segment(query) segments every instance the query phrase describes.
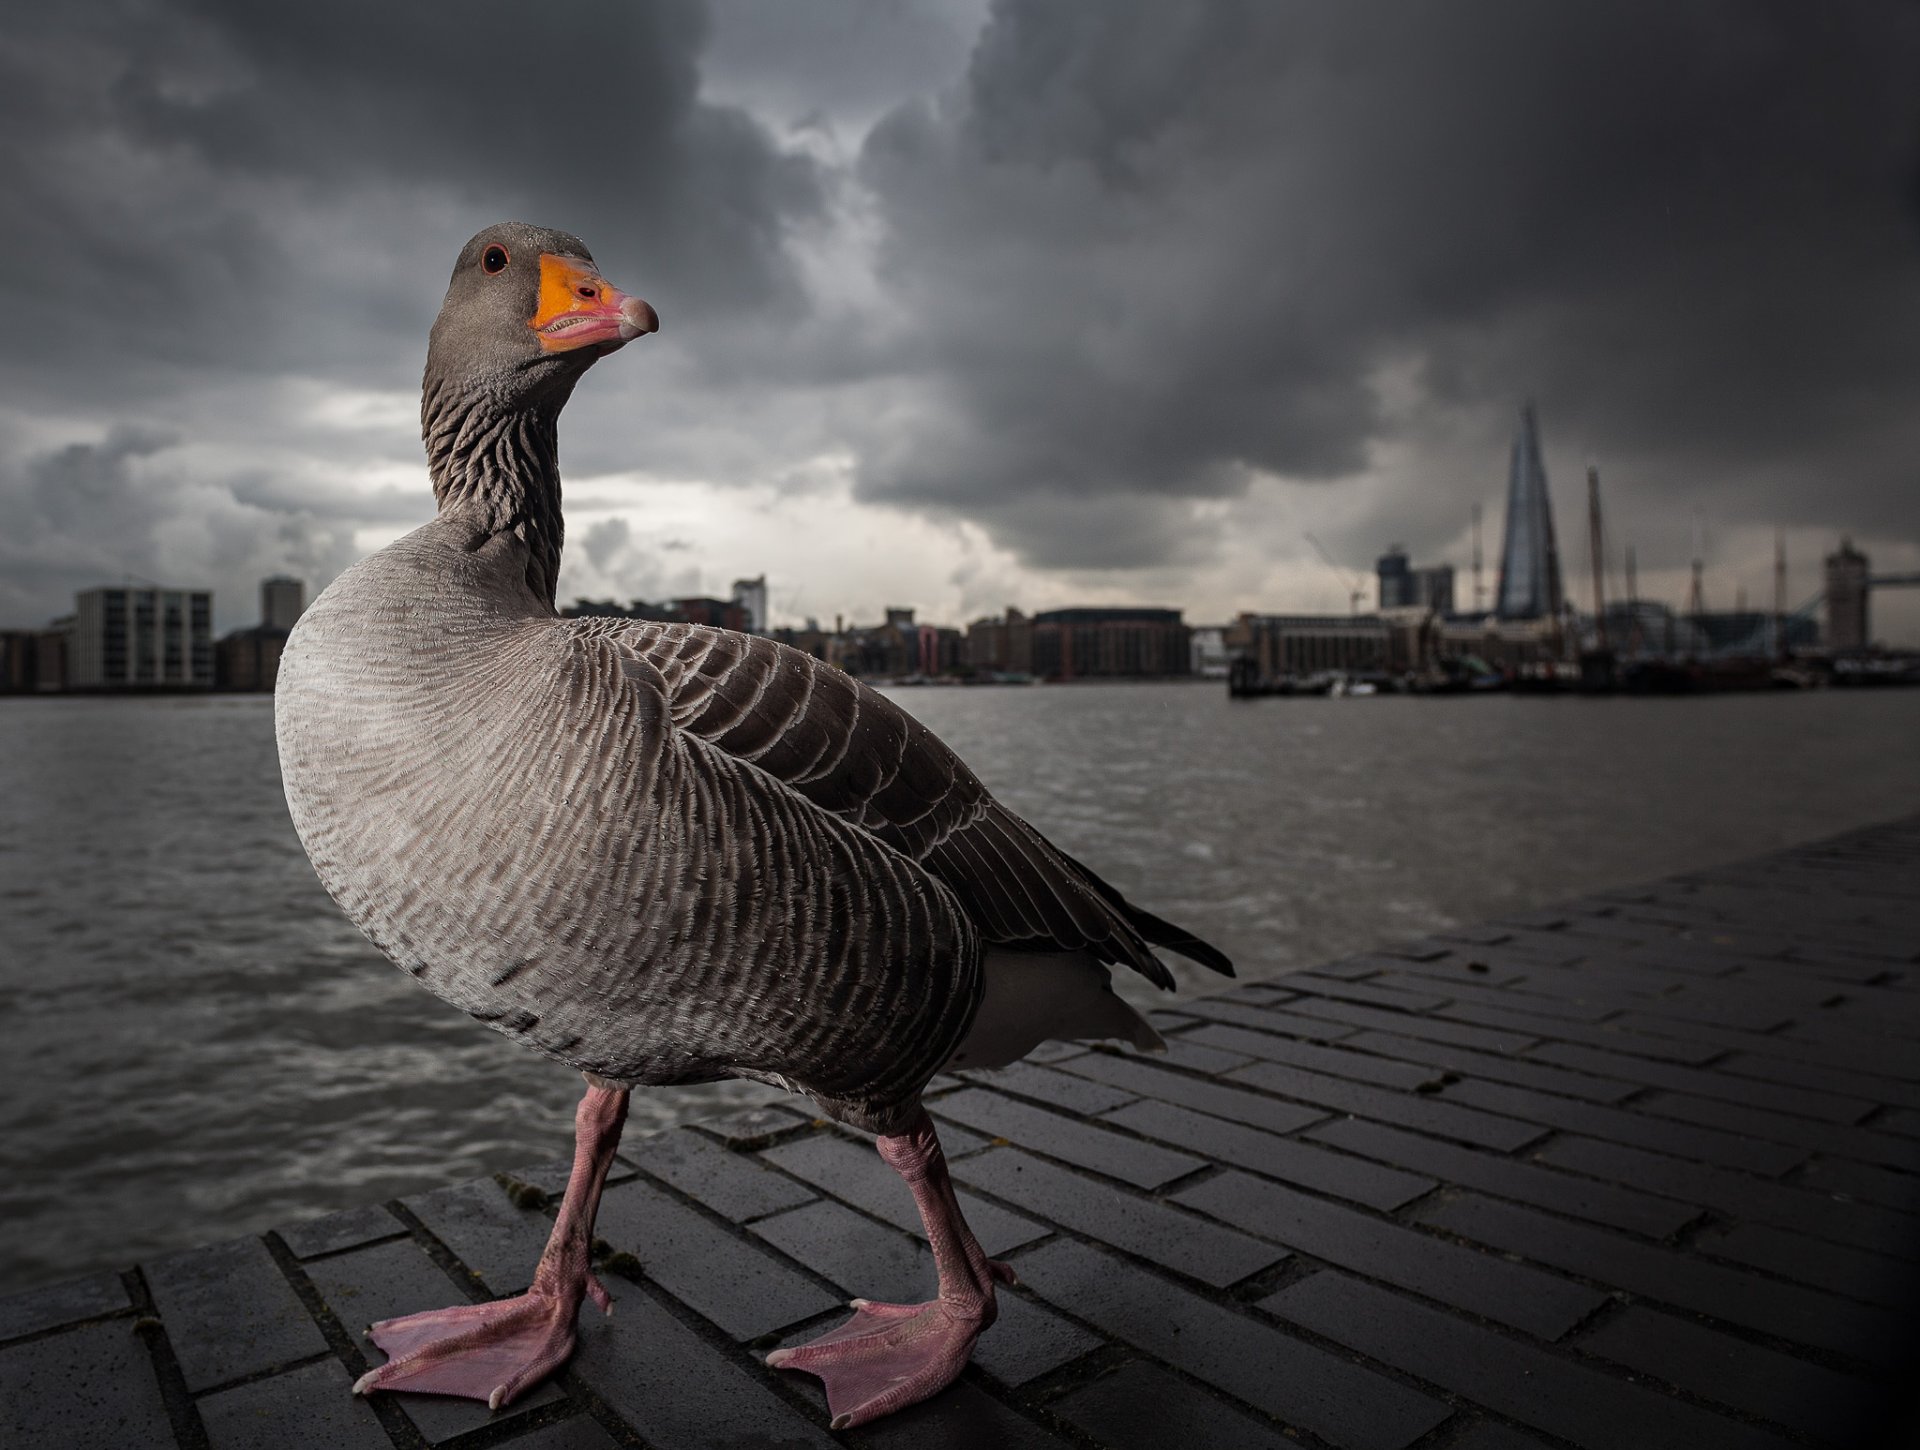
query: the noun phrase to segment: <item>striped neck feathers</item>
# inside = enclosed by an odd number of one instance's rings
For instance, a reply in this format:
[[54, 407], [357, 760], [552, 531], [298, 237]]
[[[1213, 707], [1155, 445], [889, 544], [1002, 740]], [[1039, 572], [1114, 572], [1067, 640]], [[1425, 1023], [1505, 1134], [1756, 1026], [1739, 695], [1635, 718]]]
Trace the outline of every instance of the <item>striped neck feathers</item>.
[[476, 524], [481, 534], [474, 546], [507, 531], [524, 541], [531, 554], [527, 577], [528, 587], [551, 608], [555, 603], [563, 533], [556, 422], [566, 396], [507, 404], [484, 389], [460, 388], [430, 380], [422, 392], [422, 431], [435, 496], [441, 516], [458, 511]]

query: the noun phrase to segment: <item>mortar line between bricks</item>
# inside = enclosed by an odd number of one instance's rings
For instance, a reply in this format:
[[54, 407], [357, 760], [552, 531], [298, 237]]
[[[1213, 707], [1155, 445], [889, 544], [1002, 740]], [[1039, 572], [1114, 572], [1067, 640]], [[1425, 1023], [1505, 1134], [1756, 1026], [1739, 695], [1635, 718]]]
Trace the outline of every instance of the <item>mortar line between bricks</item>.
[[181, 1450], [208, 1450], [210, 1442], [198, 1409], [188, 1389], [174, 1349], [142, 1269], [136, 1267], [121, 1273], [121, 1282], [133, 1305], [133, 1327], [138, 1331], [148, 1353], [174, 1437]]

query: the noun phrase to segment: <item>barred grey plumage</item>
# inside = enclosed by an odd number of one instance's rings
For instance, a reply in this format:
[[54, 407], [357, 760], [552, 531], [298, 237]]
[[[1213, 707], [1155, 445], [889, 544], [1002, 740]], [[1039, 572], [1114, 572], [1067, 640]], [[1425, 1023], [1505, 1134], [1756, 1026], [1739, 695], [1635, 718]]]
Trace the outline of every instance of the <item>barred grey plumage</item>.
[[[556, 436], [559, 409], [598, 348], [521, 354], [541, 295], [487, 292], [481, 247], [586, 260], [586, 248], [566, 234], [509, 226], [480, 234], [463, 254], [434, 334], [423, 395], [423, 427], [440, 512], [433, 521], [345, 571], [299, 622], [282, 660], [275, 710], [289, 809], [318, 874], [341, 907], [393, 961], [438, 995], [531, 1048], [619, 1084], [669, 1084], [744, 1075], [808, 1091], [834, 1116], [886, 1133], [909, 1119], [923, 1086], [967, 1040], [990, 975], [1040, 981], [1045, 960], [1070, 964], [1061, 1000], [1019, 1032], [1020, 984], [996, 993], [995, 1057], [1032, 1032], [1154, 1037], [1108, 990], [1106, 964], [1124, 964], [1170, 986], [1154, 944], [1229, 971], [1214, 948], [1138, 909], [994, 800], [962, 762], [908, 713], [838, 670], [770, 640], [688, 625], [557, 617], [554, 602], [562, 530]], [[519, 332], [494, 333], [517, 306]]]

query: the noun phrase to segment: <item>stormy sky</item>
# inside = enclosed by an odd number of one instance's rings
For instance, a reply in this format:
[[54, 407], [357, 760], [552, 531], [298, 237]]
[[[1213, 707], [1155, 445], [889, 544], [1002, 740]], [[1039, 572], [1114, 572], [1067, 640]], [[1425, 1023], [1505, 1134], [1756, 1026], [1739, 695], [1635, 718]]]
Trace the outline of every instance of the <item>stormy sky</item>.
[[[767, 572], [777, 621], [873, 619], [890, 603], [953, 623], [1011, 604], [1174, 603], [1202, 622], [1245, 609], [1346, 609], [1346, 583], [1307, 543], [1312, 533], [1355, 575], [1391, 542], [1467, 572], [1471, 508], [1483, 505], [1491, 598], [1509, 442], [1521, 401], [1537, 400], [1570, 582], [1586, 602], [1584, 470], [1601, 468], [1614, 592], [1631, 542], [1643, 593], [1680, 602], [1698, 536], [1710, 607], [1771, 603], [1774, 531], [1785, 530], [1795, 606], [1819, 588], [1819, 557], [1849, 534], [1884, 572], [1920, 570], [1920, 16], [1913, 3], [1316, 4], [907, 0], [261, 5], [234, 0], [15, 6], [0, 36], [0, 625], [36, 624], [69, 608], [74, 589], [129, 576], [214, 588], [220, 629], [253, 622], [259, 577], [289, 570], [315, 585], [430, 515], [416, 411], [426, 333], [463, 240], [509, 216], [578, 232], [610, 278], [658, 307], [664, 331], [593, 369], [562, 423], [570, 540], [561, 594], [665, 597]], [[1920, 644], [1920, 590], [1875, 596], [1876, 632]]]

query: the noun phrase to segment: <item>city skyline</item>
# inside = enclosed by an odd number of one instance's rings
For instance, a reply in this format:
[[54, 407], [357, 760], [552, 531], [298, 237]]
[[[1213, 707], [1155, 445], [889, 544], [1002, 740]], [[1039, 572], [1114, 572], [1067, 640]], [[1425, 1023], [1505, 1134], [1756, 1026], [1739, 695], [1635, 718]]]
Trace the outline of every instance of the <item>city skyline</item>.
[[[1568, 587], [1584, 574], [1579, 479], [1600, 466], [1617, 593], [1629, 542], [1644, 596], [1684, 604], [1699, 526], [1710, 609], [1771, 598], [1776, 530], [1785, 532], [1792, 605], [1810, 596], [1843, 535], [1892, 573], [1917, 570], [1920, 348], [1919, 15], [1894, 5], [1767, 13], [1732, 4], [1555, 9], [1477, 2], [1383, 26], [1331, 8], [1225, 4], [1186, 14], [1141, 4], [1062, 13], [1020, 3], [669, 4], [605, 9], [591, 27], [630, 83], [584, 94], [560, 147], [536, 124], [501, 134], [495, 101], [523, 83], [516, 11], [472, 6], [457, 66], [427, 18], [349, 4], [327, 18], [136, 0], [23, 16], [4, 57], [15, 123], [0, 150], [15, 255], [36, 259], [0, 280], [14, 326], [0, 353], [0, 624], [42, 623], [82, 589], [131, 575], [212, 586], [225, 632], [262, 574], [289, 570], [314, 585], [431, 515], [414, 420], [425, 333], [453, 252], [477, 226], [513, 214], [579, 231], [611, 278], [657, 304], [665, 329], [636, 357], [587, 377], [561, 429], [570, 529], [563, 597], [724, 593], [731, 579], [769, 574], [774, 624], [898, 603], [956, 621], [1002, 608], [1175, 601], [1202, 620], [1249, 610], [1343, 611], [1347, 587], [1306, 542], [1310, 532], [1355, 576], [1392, 542], [1467, 579], [1476, 504], [1495, 543], [1515, 408], [1536, 398]], [[1920, 595], [1876, 603], [1876, 634], [1920, 644]]]

